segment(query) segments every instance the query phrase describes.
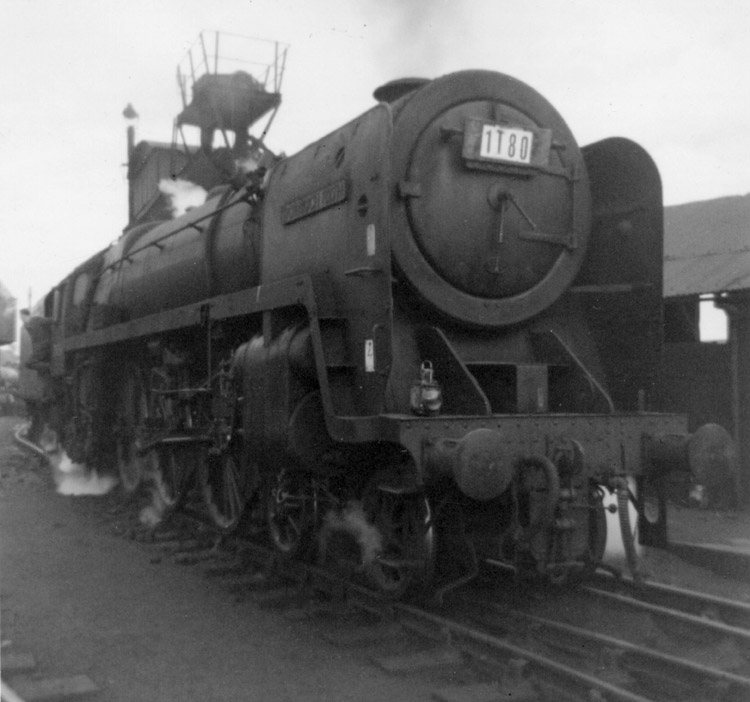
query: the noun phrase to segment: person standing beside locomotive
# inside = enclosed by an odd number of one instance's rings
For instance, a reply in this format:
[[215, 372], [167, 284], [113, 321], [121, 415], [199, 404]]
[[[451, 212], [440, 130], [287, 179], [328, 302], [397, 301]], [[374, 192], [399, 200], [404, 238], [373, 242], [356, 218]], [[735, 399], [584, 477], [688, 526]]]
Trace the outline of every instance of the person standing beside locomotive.
[[32, 316], [29, 309], [25, 308], [20, 311], [20, 316], [31, 342], [31, 353], [29, 358], [25, 365], [29, 368], [35, 370], [41, 370], [47, 368], [51, 358], [52, 331], [53, 320], [42, 316]]
[[24, 341], [22, 337], [21, 360], [21, 396], [26, 406], [27, 413], [31, 418], [31, 424], [26, 435], [29, 440], [36, 443], [40, 439], [47, 420], [47, 415], [53, 399], [50, 384], [50, 368], [52, 353], [52, 337], [54, 320], [43, 316], [33, 316], [28, 308], [23, 308], [19, 314], [28, 337], [28, 352], [24, 347]]

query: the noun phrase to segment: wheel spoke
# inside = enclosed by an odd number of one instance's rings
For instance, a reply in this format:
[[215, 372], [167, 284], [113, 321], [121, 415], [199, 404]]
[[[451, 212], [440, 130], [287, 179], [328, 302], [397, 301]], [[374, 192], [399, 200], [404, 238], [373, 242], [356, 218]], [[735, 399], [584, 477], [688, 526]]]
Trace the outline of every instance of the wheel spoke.
[[117, 466], [123, 488], [128, 492], [132, 492], [139, 486], [144, 473], [142, 456], [138, 455], [136, 438], [138, 429], [144, 418], [145, 399], [137, 368], [132, 366], [124, 372], [118, 399], [118, 434], [116, 445]]
[[229, 516], [234, 516], [236, 514], [240, 500], [240, 492], [238, 483], [234, 468], [234, 462], [230, 461], [226, 469], [225, 482], [225, 498], [226, 510]]
[[311, 554], [313, 540], [311, 535], [314, 530], [313, 502], [310, 498], [312, 494], [312, 484], [309, 476], [299, 472], [285, 471], [278, 478], [276, 484], [268, 491], [267, 508], [267, 515], [269, 530], [272, 542], [278, 551], [290, 557], [304, 557]]
[[162, 448], [153, 449], [151, 456], [155, 464], [154, 472], [156, 476], [155, 481], [160, 494], [167, 507], [177, 507], [182, 502], [186, 495], [193, 476], [198, 457], [191, 448], [181, 447]]
[[290, 528], [299, 536], [301, 533], [301, 528], [295, 520], [293, 516], [290, 515], [287, 519], [287, 523]]

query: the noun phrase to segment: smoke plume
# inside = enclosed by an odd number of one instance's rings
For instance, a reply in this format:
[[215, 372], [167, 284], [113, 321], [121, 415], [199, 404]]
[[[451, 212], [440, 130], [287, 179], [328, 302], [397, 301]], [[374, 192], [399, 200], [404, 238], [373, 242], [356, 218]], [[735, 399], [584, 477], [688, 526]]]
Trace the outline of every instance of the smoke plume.
[[199, 185], [186, 180], [175, 178], [162, 179], [159, 183], [159, 190], [165, 195], [170, 198], [171, 208], [173, 217], [178, 217], [184, 214], [190, 209], [204, 204], [207, 196], [207, 191]]
[[139, 521], [145, 526], [153, 528], [160, 524], [166, 511], [166, 505], [163, 500], [159, 491], [156, 487], [152, 487], [151, 492], [151, 503], [142, 509], [139, 514]]
[[158, 463], [156, 451], [152, 450], [144, 457], [145, 467], [145, 477], [151, 484], [150, 488], [151, 494], [151, 503], [142, 509], [139, 514], [139, 519], [142, 524], [148, 527], [153, 528], [160, 524], [167, 510], [168, 506], [162, 496], [164, 488], [164, 479]]
[[250, 154], [242, 159], [237, 159], [236, 164], [237, 168], [244, 173], [250, 173], [254, 171], [259, 167], [260, 163], [260, 159], [256, 154]]

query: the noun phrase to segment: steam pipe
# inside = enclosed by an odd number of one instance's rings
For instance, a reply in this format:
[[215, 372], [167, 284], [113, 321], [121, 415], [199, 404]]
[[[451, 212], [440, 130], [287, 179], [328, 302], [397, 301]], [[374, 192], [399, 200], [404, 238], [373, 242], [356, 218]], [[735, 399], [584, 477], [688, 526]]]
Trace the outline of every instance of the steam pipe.
[[638, 559], [633, 531], [630, 519], [630, 510], [629, 512], [631, 494], [630, 487], [626, 478], [617, 476], [613, 481], [614, 490], [616, 491], [618, 515], [622, 541], [626, 556], [628, 567], [634, 580], [638, 582], [642, 580], [641, 574], [638, 569]]

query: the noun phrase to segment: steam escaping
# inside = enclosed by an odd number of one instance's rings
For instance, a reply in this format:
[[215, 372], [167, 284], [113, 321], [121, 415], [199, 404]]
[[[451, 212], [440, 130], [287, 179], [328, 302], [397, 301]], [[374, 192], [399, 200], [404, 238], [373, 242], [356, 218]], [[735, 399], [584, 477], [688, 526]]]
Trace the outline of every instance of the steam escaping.
[[55, 432], [45, 425], [38, 441], [38, 445], [45, 454], [49, 455], [61, 451], [59, 443], [56, 432]]
[[321, 560], [324, 560], [330, 538], [336, 532], [343, 532], [353, 537], [360, 549], [362, 567], [369, 565], [382, 551], [382, 537], [377, 528], [368, 522], [361, 503], [356, 501], [346, 504], [343, 510], [331, 510], [325, 516], [319, 538], [319, 552]]
[[[53, 451], [47, 450], [47, 454], [52, 470], [58, 493], [63, 495], [80, 496], [98, 496], [105, 495], [118, 484], [117, 478], [111, 475], [101, 475], [94, 469], [90, 469], [86, 465], [73, 462], [63, 450], [56, 447]], [[151, 473], [147, 469], [146, 477], [151, 479], [154, 483], [151, 489], [151, 503], [144, 507], [139, 514], [139, 519], [142, 524], [151, 528], [156, 527], [162, 520], [167, 508], [158, 485], [161, 476], [158, 471]]]
[[[119, 482], [115, 476], [107, 474], [100, 475], [98, 471], [83, 464], [75, 463], [60, 446], [56, 433], [46, 425], [36, 445], [43, 450], [52, 470], [52, 474], [58, 494], [73, 496], [101, 496], [111, 491]], [[139, 518], [142, 524], [151, 528], [156, 527], [161, 522], [168, 507], [163, 497], [164, 491], [163, 480], [154, 451], [146, 455], [144, 463], [145, 479], [151, 481], [151, 502], [140, 511]]]
[[151, 488], [151, 503], [142, 509], [139, 514], [139, 519], [142, 524], [150, 528], [154, 528], [161, 523], [168, 508], [168, 506], [163, 497], [165, 491], [164, 484], [164, 480], [156, 456], [156, 451], [152, 451], [146, 454], [145, 461], [145, 477], [152, 483]]
[[142, 509], [139, 514], [139, 520], [145, 527], [154, 528], [160, 524], [166, 511], [167, 506], [162, 498], [158, 489], [154, 486], [151, 491], [151, 503]]
[[188, 210], [201, 205], [206, 201], [207, 191], [199, 185], [186, 180], [175, 178], [164, 178], [159, 183], [159, 190], [171, 199], [171, 208], [173, 217], [178, 217], [186, 213]]
[[246, 174], [254, 171], [260, 166], [260, 158], [254, 154], [250, 154], [244, 158], [236, 160], [236, 167], [242, 172]]
[[95, 469], [89, 469], [86, 465], [74, 463], [62, 449], [58, 449], [52, 453], [48, 453], [48, 457], [52, 470], [54, 480], [59, 494], [72, 496], [93, 495], [99, 496], [108, 493], [118, 482], [114, 476], [108, 475], [100, 476]]

